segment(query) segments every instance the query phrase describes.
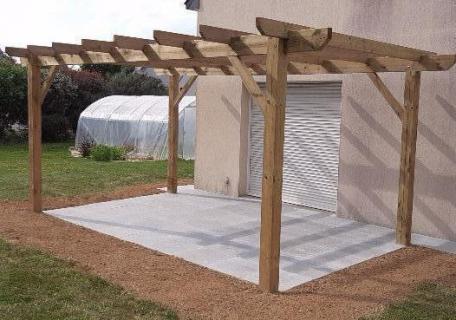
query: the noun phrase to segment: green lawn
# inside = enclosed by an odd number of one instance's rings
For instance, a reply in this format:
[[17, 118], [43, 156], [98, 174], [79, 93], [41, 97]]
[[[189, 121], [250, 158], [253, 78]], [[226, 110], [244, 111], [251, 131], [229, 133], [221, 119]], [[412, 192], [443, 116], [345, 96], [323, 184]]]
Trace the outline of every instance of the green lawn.
[[391, 305], [381, 314], [362, 318], [364, 320], [456, 320], [456, 288], [450, 287], [435, 283], [422, 283], [414, 293], [402, 301]]
[[73, 265], [33, 249], [26, 249], [9, 244], [0, 239], [0, 319], [5, 320], [47, 320], [52, 319], [79, 320], [104, 319], [108, 320], [133, 319], [139, 320], [152, 319], [178, 319], [175, 313], [148, 301], [138, 299], [121, 288], [109, 283], [98, 277], [77, 271]]
[[[43, 179], [43, 193], [47, 196], [69, 196], [100, 191], [108, 191], [120, 186], [142, 183], [152, 183], [165, 180], [167, 174], [166, 161], [150, 161], [130, 162], [126, 161], [104, 162], [98, 162], [88, 159], [70, 157], [68, 149], [71, 143], [62, 143], [58, 144], [44, 144], [42, 161]], [[28, 161], [26, 145], [0, 145], [0, 200], [13, 200], [26, 199], [28, 190]], [[193, 161], [178, 160], [178, 177], [183, 178], [193, 178]]]

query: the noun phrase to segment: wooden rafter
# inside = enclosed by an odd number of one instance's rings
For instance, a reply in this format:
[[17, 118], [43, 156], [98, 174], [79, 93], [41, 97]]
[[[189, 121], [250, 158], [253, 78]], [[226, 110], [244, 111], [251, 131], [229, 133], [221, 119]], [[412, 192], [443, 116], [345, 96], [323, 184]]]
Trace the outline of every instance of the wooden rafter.
[[[63, 65], [75, 65], [96, 63], [101, 64], [122, 64], [140, 66], [147, 66], [166, 70], [166, 65], [187, 68], [190, 72], [194, 73], [194, 64], [199, 66], [216, 67], [210, 59], [219, 58], [218, 67], [229, 65], [229, 61], [225, 57], [237, 55], [230, 45], [224, 44], [214, 45], [202, 40], [197, 40], [190, 43], [192, 47], [202, 53], [202, 57], [198, 59], [192, 58], [185, 49], [151, 43], [145, 45], [142, 50], [117, 47], [112, 52], [87, 51], [81, 45], [54, 43], [52, 47], [41, 47], [40, 51], [21, 48], [6, 47], [6, 51], [9, 55], [27, 59], [34, 55], [36, 62], [42, 66]], [[293, 74], [342, 73], [404, 72], [409, 68], [418, 71], [444, 71], [452, 67], [456, 62], [456, 55], [436, 55], [424, 56], [418, 61], [413, 61], [391, 57], [376, 57], [371, 54], [355, 52], [348, 50], [344, 50], [340, 52], [333, 48], [327, 48], [321, 51], [297, 52], [289, 54], [290, 63], [301, 63], [304, 68], [295, 68]], [[233, 47], [238, 51], [239, 58], [245, 63], [251, 65], [264, 65], [265, 59], [264, 49], [251, 43], [247, 46], [235, 41], [238, 45]], [[317, 67], [326, 63], [328, 61], [338, 68], [329, 69]], [[54, 48], [54, 52], [48, 50]]]
[[[356, 51], [365, 54], [371, 54], [377, 56], [393, 57], [403, 59], [414, 61], [419, 61], [424, 56], [432, 55], [436, 53], [423, 50], [416, 49], [388, 43], [337, 33], [333, 33], [327, 47], [342, 50], [347, 50]], [[256, 25], [261, 34], [287, 39], [290, 37], [290, 32], [302, 32], [307, 29], [312, 29], [309, 27], [260, 17], [256, 19]]]
[[204, 39], [208, 41], [221, 43], [230, 44], [233, 38], [237, 38], [244, 35], [249, 35], [249, 33], [241, 31], [222, 28], [215, 27], [206, 25], [199, 25], [199, 31], [201, 35]]

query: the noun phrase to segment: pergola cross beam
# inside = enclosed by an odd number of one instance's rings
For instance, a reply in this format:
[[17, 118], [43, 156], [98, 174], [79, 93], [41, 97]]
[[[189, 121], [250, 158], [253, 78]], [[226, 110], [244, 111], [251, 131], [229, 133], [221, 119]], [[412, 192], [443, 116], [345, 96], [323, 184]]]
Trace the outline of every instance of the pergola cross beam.
[[[434, 52], [416, 49], [369, 39], [346, 35], [339, 33], [333, 33], [331, 38], [327, 46], [329, 48], [334, 48], [340, 50], [348, 50], [366, 54], [371, 54], [377, 56], [393, 57], [403, 59], [414, 61], [419, 61], [423, 56], [434, 55]], [[289, 39], [290, 32], [302, 32], [307, 29], [312, 29], [306, 26], [279, 21], [266, 18], [259, 17], [255, 19], [257, 27], [261, 34], [285, 39]]]

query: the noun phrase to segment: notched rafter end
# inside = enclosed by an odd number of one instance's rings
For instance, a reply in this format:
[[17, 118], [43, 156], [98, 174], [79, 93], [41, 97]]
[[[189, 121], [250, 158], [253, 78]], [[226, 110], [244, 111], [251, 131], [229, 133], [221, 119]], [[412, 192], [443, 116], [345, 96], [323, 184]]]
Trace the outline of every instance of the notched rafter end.
[[288, 31], [287, 35], [288, 37], [288, 47], [294, 47], [293, 49], [297, 51], [314, 50], [320, 50], [327, 46], [332, 38], [332, 28], [324, 28], [320, 29], [303, 29], [296, 31]]
[[308, 28], [307, 27], [292, 23], [284, 22], [271, 19], [262, 17], [256, 17], [256, 26], [259, 32], [263, 35], [287, 39], [288, 37], [288, 31], [296, 31]]
[[29, 53], [28, 49], [24, 48], [11, 47], [7, 47], [6, 46], [5, 51], [9, 56], [14, 57], [23, 58], [27, 58], [29, 54]]
[[113, 40], [117, 47], [126, 49], [137, 50], [142, 51], [143, 49], [146, 45], [155, 44], [156, 42], [155, 40], [142, 38], [124, 36], [118, 35], [114, 35]]
[[155, 30], [153, 34], [154, 39], [155, 39], [158, 44], [167, 46], [178, 47], [182, 48], [185, 42], [189, 41], [200, 40], [203, 38], [191, 35], [180, 34], [171, 32], [170, 32], [159, 30]]

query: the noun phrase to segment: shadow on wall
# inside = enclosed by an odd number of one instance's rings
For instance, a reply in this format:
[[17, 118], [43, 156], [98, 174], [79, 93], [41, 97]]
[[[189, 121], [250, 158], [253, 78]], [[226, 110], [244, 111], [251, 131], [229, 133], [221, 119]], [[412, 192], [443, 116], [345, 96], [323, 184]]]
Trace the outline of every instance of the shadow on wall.
[[[339, 204], [342, 210], [341, 214], [357, 220], [378, 223], [374, 215], [381, 214], [387, 226], [395, 226], [399, 172], [399, 163], [387, 163], [373, 152], [381, 150], [367, 144], [361, 139], [348, 126], [341, 124], [341, 134], [370, 164], [351, 163], [341, 160], [340, 167], [351, 174], [344, 177], [343, 183], [357, 192], [344, 194], [343, 188], [339, 192]], [[454, 215], [456, 211], [456, 176], [438, 174], [428, 167], [417, 156], [416, 163], [414, 214], [415, 232], [456, 240], [456, 227], [449, 222], [454, 220]], [[396, 154], [400, 155], [400, 134], [398, 139], [380, 123], [360, 104], [351, 97], [347, 97], [347, 107], [363, 121], [363, 126], [367, 127], [384, 140]], [[420, 121], [418, 127], [418, 140], [425, 139], [426, 143], [426, 153], [432, 152], [428, 145], [437, 150], [452, 164], [456, 164], [456, 151], [427, 125]], [[438, 94], [435, 98], [437, 102], [432, 108], [440, 108], [456, 123], [456, 107]], [[445, 206], [449, 211], [431, 209], [427, 202], [432, 200], [436, 200]], [[366, 212], [362, 206], [362, 198], [367, 199], [375, 209]], [[384, 196], [387, 192], [394, 193], [395, 202], [391, 203]], [[362, 197], [353, 198], [357, 194], [362, 194]]]
[[240, 112], [237, 108], [236, 109], [233, 105], [225, 95], [223, 95], [222, 94], [221, 99], [226, 108], [236, 121], [238, 123], [240, 123], [241, 119]]

